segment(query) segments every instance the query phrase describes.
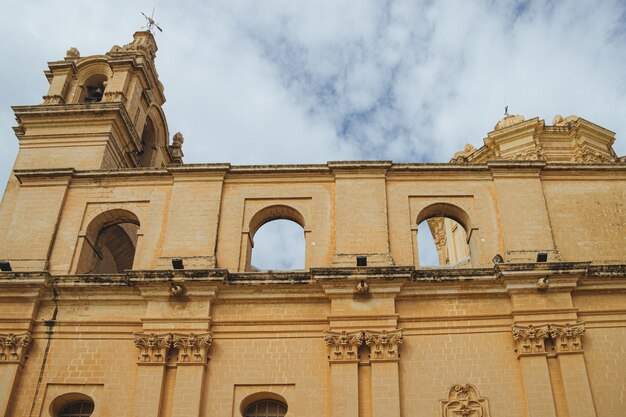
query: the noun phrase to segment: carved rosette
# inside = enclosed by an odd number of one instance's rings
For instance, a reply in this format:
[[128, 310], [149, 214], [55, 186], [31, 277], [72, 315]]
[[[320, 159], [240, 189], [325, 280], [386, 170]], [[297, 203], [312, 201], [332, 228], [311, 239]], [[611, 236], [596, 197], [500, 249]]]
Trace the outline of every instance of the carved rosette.
[[440, 400], [440, 417], [489, 417], [490, 413], [487, 399], [481, 396], [476, 387], [470, 384], [459, 384], [453, 386], [448, 390], [448, 394], [446, 400]]
[[403, 341], [403, 336], [402, 329], [388, 331], [384, 330], [380, 332], [368, 331], [363, 332], [366, 345], [370, 347], [370, 360], [376, 360], [380, 359], [387, 360], [395, 360], [399, 359], [399, 348]]
[[564, 325], [557, 325], [553, 324], [549, 326], [549, 332], [552, 339], [554, 340], [557, 353], [570, 352], [578, 352], [582, 351], [582, 337], [585, 332], [585, 324], [581, 322], [571, 325], [567, 323]]
[[513, 338], [517, 345], [517, 351], [519, 355], [528, 354], [545, 353], [545, 340], [549, 335], [549, 325], [544, 325], [536, 327], [532, 325], [526, 326], [512, 325], [512, 332]]
[[344, 331], [340, 332], [324, 331], [324, 339], [325, 343], [328, 348], [328, 357], [330, 361], [358, 361], [359, 357], [358, 352], [359, 347], [362, 345], [364, 338], [364, 331], [348, 332]]
[[13, 363], [22, 363], [25, 358], [27, 350], [32, 341], [32, 335], [28, 332], [17, 334], [12, 333], [4, 334], [0, 334], [0, 363], [4, 363], [8, 362]]
[[141, 363], [165, 363], [167, 358], [167, 353], [173, 342], [173, 337], [171, 333], [157, 335], [153, 333], [152, 334], [134, 333], [134, 345], [140, 350], [139, 361]]
[[173, 347], [178, 349], [178, 357], [177, 361], [180, 363], [195, 363], [206, 364], [208, 357], [208, 353], [212, 344], [212, 334], [210, 333], [199, 334], [197, 335], [192, 333], [188, 335], [173, 334]]

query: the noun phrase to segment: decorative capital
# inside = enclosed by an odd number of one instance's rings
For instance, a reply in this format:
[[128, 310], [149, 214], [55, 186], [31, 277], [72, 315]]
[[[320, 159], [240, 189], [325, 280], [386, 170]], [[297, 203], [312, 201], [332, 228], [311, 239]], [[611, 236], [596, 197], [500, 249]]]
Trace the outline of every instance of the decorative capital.
[[167, 356], [167, 352], [172, 345], [173, 335], [170, 333], [157, 335], [153, 333], [149, 334], [141, 333], [134, 333], [134, 344], [140, 351], [139, 362], [144, 363], [161, 363], [165, 364]]
[[121, 91], [106, 91], [103, 96], [102, 101], [103, 102], [124, 102], [126, 98], [125, 97], [124, 93]]
[[487, 398], [481, 397], [476, 387], [470, 384], [458, 384], [449, 388], [447, 398], [440, 401], [440, 417], [489, 417], [490, 413]]
[[58, 95], [47, 95], [43, 96], [44, 101], [43, 104], [46, 105], [53, 105], [64, 104], [64, 100], [62, 96]]
[[571, 325], [567, 323], [564, 325], [556, 325], [554, 324], [550, 325], [549, 331], [550, 335], [554, 340], [557, 353], [568, 352], [577, 352], [582, 351], [582, 337], [585, 332], [585, 324], [582, 322]]
[[589, 148], [585, 146], [578, 146], [573, 155], [571, 161], [585, 164], [602, 163], [608, 163], [615, 162], [616, 158], [607, 154], [598, 151], [594, 151]]
[[363, 344], [364, 333], [363, 331], [349, 332], [344, 331], [340, 332], [324, 331], [324, 339], [325, 343], [328, 348], [328, 357], [330, 361], [356, 361], [359, 359], [358, 348]]
[[548, 324], [536, 327], [532, 325], [526, 326], [512, 325], [512, 336], [517, 345], [517, 351], [519, 355], [528, 354], [545, 353], [545, 340], [549, 335], [549, 327]]
[[189, 335], [173, 334], [173, 347], [178, 349], [178, 363], [194, 363], [205, 364], [208, 359], [208, 353], [212, 344], [212, 332], [200, 334], [189, 333]]
[[398, 329], [390, 331], [384, 330], [379, 332], [371, 331], [365, 331], [364, 334], [365, 343], [370, 347], [370, 360], [385, 359], [399, 359], [399, 348], [403, 341], [403, 336], [402, 329]]
[[6, 334], [0, 334], [0, 363], [4, 363], [8, 362], [13, 363], [22, 363], [25, 358], [25, 354], [32, 341], [32, 335], [28, 332], [17, 334], [10, 333]]

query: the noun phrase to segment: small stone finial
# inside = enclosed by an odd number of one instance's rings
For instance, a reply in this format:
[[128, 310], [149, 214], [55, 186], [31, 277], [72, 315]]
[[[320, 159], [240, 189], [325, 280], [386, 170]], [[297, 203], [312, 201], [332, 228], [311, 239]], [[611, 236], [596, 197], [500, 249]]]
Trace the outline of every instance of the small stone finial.
[[564, 117], [559, 114], [557, 114], [554, 118], [552, 122], [553, 127], [554, 126], [564, 126], [571, 122], [575, 121], [579, 119], [579, 117], [574, 115], [570, 115], [564, 118]]
[[66, 52], [66, 59], [76, 59], [80, 58], [80, 54], [79, 50], [75, 47], [70, 47]]
[[456, 164], [460, 164], [467, 163], [468, 161], [468, 157], [476, 150], [474, 146], [468, 143], [464, 146], [464, 147], [462, 151], [456, 152], [452, 158], [451, 157], [450, 163]]
[[174, 134], [173, 139], [173, 144], [172, 146], [178, 147], [182, 147], [182, 145], [184, 142], [184, 137], [182, 133], [180, 132], [178, 132]]

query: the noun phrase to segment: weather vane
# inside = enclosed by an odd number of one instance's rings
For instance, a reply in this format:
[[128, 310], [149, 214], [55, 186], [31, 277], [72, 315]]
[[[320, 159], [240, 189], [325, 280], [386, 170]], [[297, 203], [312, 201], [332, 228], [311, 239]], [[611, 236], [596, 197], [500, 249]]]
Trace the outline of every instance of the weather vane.
[[158, 22], [157, 24], [153, 18], [155, 9], [153, 6], [153, 9], [152, 14], [150, 17], [145, 14], [142, 11], [141, 13], [145, 18], [147, 22], [147, 26], [146, 27], [148, 31], [152, 33], [152, 28], [155, 27], [161, 32], [163, 32], [163, 29], [159, 27]]

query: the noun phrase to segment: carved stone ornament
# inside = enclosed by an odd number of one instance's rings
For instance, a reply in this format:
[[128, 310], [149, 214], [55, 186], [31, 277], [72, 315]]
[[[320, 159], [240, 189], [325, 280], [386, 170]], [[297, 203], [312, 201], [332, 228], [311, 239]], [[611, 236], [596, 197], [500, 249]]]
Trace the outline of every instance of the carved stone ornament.
[[549, 337], [549, 325], [544, 325], [536, 327], [532, 325], [526, 326], [512, 325], [512, 332], [513, 338], [517, 345], [517, 352], [521, 355], [526, 354], [545, 353], [545, 339]]
[[46, 105], [51, 105], [64, 104], [64, 101], [61, 95], [46, 95], [42, 97], [44, 100], [43, 104]]
[[615, 157], [604, 154], [600, 152], [594, 151], [586, 147], [578, 147], [574, 153], [573, 157], [571, 158], [571, 162], [575, 162], [587, 164], [594, 163], [606, 163], [615, 162]]
[[136, 32], [133, 41], [121, 47], [117, 45], [113, 46], [109, 53], [121, 53], [142, 54], [152, 60], [156, 57], [157, 46], [152, 37], [148, 32]]
[[146, 363], [165, 363], [167, 358], [167, 352], [172, 345], [173, 337], [171, 333], [157, 335], [153, 333], [149, 334], [139, 333], [134, 333], [134, 345], [140, 350], [139, 362]]
[[573, 122], [579, 119], [579, 117], [574, 115], [570, 115], [564, 118], [564, 117], [559, 114], [558, 114], [553, 118], [552, 125], [555, 126], [566, 126], [568, 123]]
[[80, 58], [80, 54], [79, 50], [75, 47], [71, 47], [67, 50], [66, 55], [66, 59], [76, 59]]
[[489, 417], [490, 415], [487, 398], [481, 397], [476, 387], [470, 384], [460, 384], [452, 386], [448, 391], [447, 399], [440, 401], [440, 417]]
[[402, 329], [397, 330], [376, 332], [372, 331], [365, 331], [364, 338], [365, 338], [365, 342], [370, 348], [370, 360], [383, 359], [399, 359], [399, 348], [403, 341], [403, 336]]
[[507, 115], [502, 119], [494, 126], [494, 130], [499, 130], [521, 123], [525, 121], [525, 120], [524, 116], [520, 115]]
[[25, 358], [25, 354], [32, 341], [31, 333], [25, 332], [18, 334], [9, 333], [7, 334], [0, 334], [0, 363], [5, 362], [21, 363]]
[[173, 347], [178, 349], [178, 362], [191, 363], [199, 363], [203, 364], [207, 362], [208, 356], [208, 352], [212, 344], [212, 334], [210, 333], [199, 334], [197, 335], [192, 333], [188, 335], [173, 334]]
[[451, 157], [450, 163], [455, 164], [465, 164], [469, 162], [469, 161], [468, 157], [475, 151], [475, 147], [474, 146], [470, 144], [466, 144], [463, 149], [462, 151], [456, 152], [452, 158]]
[[104, 93], [102, 100], [104, 102], [121, 102], [125, 101], [125, 96], [123, 92], [121, 91], [108, 91]]
[[364, 337], [363, 331], [349, 332], [344, 331], [340, 332], [324, 331], [324, 339], [325, 343], [328, 348], [328, 358], [332, 361], [356, 361], [359, 359], [358, 350], [363, 343]]
[[516, 154], [513, 156], [513, 160], [524, 161], [540, 160], [544, 160], [545, 158], [543, 150], [540, 148], [536, 148], [524, 152], [520, 152]]
[[585, 332], [585, 324], [581, 322], [571, 325], [567, 323], [564, 325], [559, 325], [551, 324], [549, 327], [549, 333], [552, 339], [554, 340], [557, 353], [568, 352], [577, 352], [582, 351], [582, 337]]

